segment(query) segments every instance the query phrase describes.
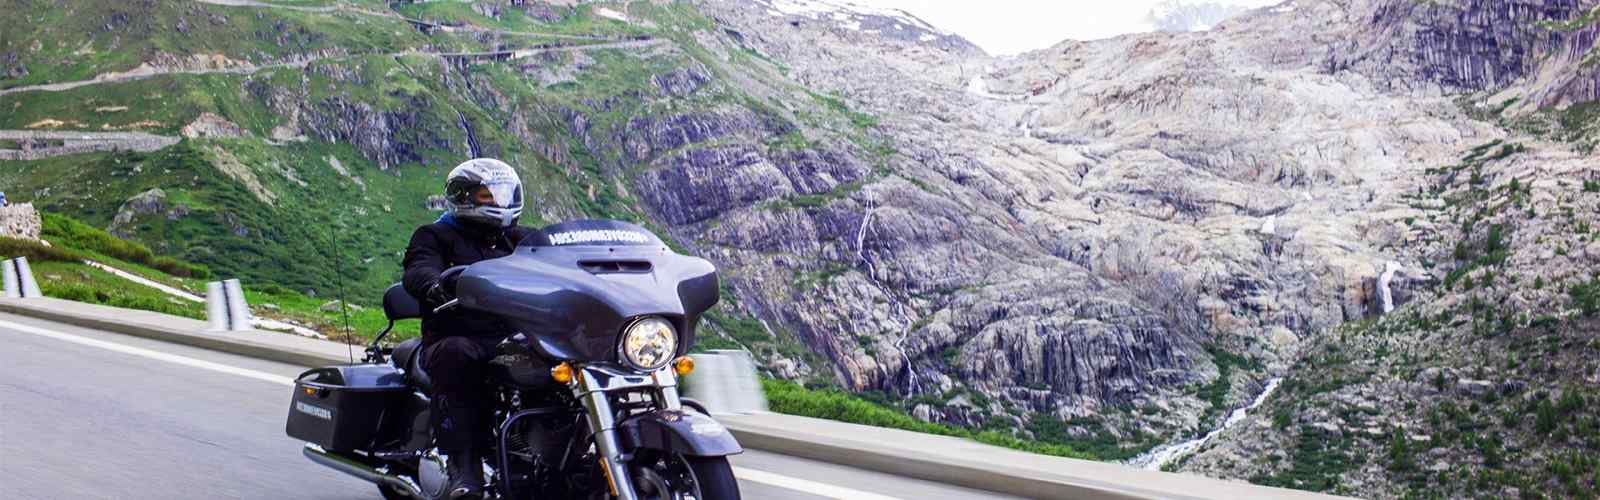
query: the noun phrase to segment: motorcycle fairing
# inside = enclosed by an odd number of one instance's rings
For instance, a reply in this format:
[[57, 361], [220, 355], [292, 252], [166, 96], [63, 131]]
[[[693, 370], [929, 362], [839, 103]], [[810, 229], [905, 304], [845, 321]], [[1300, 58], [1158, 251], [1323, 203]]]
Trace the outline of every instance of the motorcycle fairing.
[[[526, 239], [510, 256], [475, 263], [460, 276], [456, 291], [462, 307], [502, 317], [514, 331], [525, 334], [535, 350], [553, 359], [580, 361], [615, 361], [619, 335], [628, 323], [641, 316], [656, 315], [673, 322], [679, 336], [677, 354], [682, 355], [692, 343], [698, 317], [720, 298], [716, 269], [707, 260], [676, 254], [648, 232], [635, 225], [616, 221], [578, 221], [550, 227]], [[553, 244], [549, 235], [572, 234], [570, 227], [584, 227], [582, 236], [565, 236], [558, 239], [573, 244]], [[624, 234], [641, 234], [627, 239], [648, 238], [649, 244], [622, 240]], [[620, 238], [614, 241], [596, 241], [596, 237]]]

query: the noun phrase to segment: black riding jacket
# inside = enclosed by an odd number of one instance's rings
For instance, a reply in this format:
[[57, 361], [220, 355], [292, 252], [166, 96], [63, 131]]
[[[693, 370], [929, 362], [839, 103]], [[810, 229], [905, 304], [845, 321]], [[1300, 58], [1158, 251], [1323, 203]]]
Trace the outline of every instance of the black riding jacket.
[[403, 262], [404, 269], [403, 286], [423, 307], [422, 331], [425, 344], [447, 336], [486, 336], [507, 334], [499, 320], [488, 314], [456, 308], [435, 315], [432, 310], [442, 304], [430, 303], [427, 291], [440, 280], [442, 272], [456, 265], [466, 265], [511, 254], [519, 242], [534, 231], [518, 226], [503, 229], [482, 227], [457, 222], [444, 216], [440, 221], [419, 227], [414, 233], [406, 250]]

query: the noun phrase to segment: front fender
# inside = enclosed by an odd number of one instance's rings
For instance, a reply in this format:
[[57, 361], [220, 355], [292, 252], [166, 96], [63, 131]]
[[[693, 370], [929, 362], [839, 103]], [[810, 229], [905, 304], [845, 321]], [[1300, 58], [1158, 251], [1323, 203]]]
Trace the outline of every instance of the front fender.
[[632, 417], [620, 423], [618, 429], [627, 450], [648, 449], [680, 453], [689, 456], [724, 456], [742, 453], [743, 449], [725, 427], [712, 418], [695, 412], [680, 410], [659, 410]]

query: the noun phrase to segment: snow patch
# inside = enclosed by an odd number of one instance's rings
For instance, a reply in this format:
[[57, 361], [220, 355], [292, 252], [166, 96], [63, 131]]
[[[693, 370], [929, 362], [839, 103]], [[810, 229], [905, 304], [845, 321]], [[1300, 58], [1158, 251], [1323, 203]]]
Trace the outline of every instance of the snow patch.
[[258, 318], [252, 318], [252, 326], [258, 329], [282, 332], [291, 333], [306, 337], [327, 340], [327, 336], [315, 331], [299, 326], [274, 320]]
[[595, 10], [595, 14], [605, 18], [611, 19], [623, 22], [629, 22], [628, 17], [623, 13], [616, 10], [605, 7], [600, 7]]
[[[878, 7], [837, 0], [770, 0], [768, 12], [778, 17], [791, 15], [808, 17], [821, 20], [825, 16], [842, 22], [845, 17], [874, 16], [890, 18], [900, 23], [948, 37], [949, 32], [937, 28], [919, 19], [904, 10]], [[896, 29], [904, 29], [898, 25]], [[852, 29], [859, 29], [859, 21], [857, 27]]]
[[84, 263], [90, 266], [107, 272], [129, 281], [148, 287], [153, 288], [166, 294], [178, 298], [196, 302], [205, 302], [205, 298], [148, 279], [92, 260], [85, 260]]

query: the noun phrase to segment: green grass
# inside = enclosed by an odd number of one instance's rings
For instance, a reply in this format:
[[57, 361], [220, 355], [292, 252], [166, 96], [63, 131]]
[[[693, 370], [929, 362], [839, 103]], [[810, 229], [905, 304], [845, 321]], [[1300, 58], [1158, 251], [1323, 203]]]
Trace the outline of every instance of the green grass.
[[1364, 461], [1361, 457], [1350, 453], [1351, 439], [1347, 437], [1325, 435], [1317, 428], [1302, 427], [1295, 442], [1289, 469], [1250, 478], [1250, 482], [1263, 485], [1317, 491], [1329, 491], [1339, 484], [1343, 475]]
[[975, 440], [987, 444], [1047, 455], [1099, 460], [1120, 460], [1134, 456], [1157, 444], [1158, 439], [1152, 436], [1136, 436], [1132, 439], [1119, 439], [1103, 429], [1086, 439], [1072, 437], [1066, 429], [1070, 426], [1085, 425], [1098, 428], [1099, 423], [1079, 421], [1066, 422], [1048, 417], [1037, 417], [1028, 429], [1041, 439], [1025, 440], [994, 430], [977, 431], [922, 421], [884, 403], [871, 401], [858, 395], [831, 388], [810, 389], [789, 381], [766, 379], [762, 382], [770, 408], [774, 412]]
[[130, 70], [155, 54], [218, 54], [237, 60], [256, 62], [336, 48], [358, 53], [394, 52], [427, 46], [429, 39], [398, 19], [351, 13], [316, 13], [269, 9], [226, 7], [189, 2], [155, 2], [136, 4], [106, 0], [87, 0], [61, 3], [32, 0], [20, 0], [7, 8], [12, 13], [0, 18], [0, 53], [17, 53], [30, 74], [16, 79], [0, 79], [0, 88], [90, 79], [102, 73]]
[[172, 276], [201, 279], [209, 278], [209, 272], [206, 268], [177, 260], [170, 257], [156, 255], [148, 248], [141, 244], [124, 240], [99, 229], [62, 215], [50, 213], [41, 213], [42, 224], [41, 239], [83, 251], [100, 254], [123, 261], [140, 264]]
[[205, 319], [204, 304], [171, 297], [157, 290], [133, 283], [104, 271], [76, 262], [44, 261], [31, 263], [34, 274], [39, 282], [43, 293], [48, 297], [126, 308], [151, 311], [197, 319]]
[[1574, 306], [1583, 316], [1592, 316], [1600, 313], [1600, 277], [1596, 277], [1585, 283], [1572, 286], [1568, 291]]
[[47, 246], [35, 241], [9, 237], [0, 236], [0, 257], [8, 259], [19, 257], [26, 257], [30, 263], [36, 263], [49, 261], [60, 262], [80, 262], [87, 256], [81, 252], [64, 248]]
[[[558, 20], [546, 21], [532, 16], [519, 8], [503, 8], [498, 18], [483, 15], [473, 10], [469, 3], [456, 1], [437, 1], [433, 2], [395, 4], [395, 11], [407, 17], [447, 25], [463, 25], [510, 31], [618, 38], [652, 33], [648, 29], [628, 23], [599, 16], [594, 11], [600, 7], [607, 7], [622, 12], [625, 8], [617, 4], [581, 5], [562, 14]], [[554, 7], [558, 12], [565, 9]]]

